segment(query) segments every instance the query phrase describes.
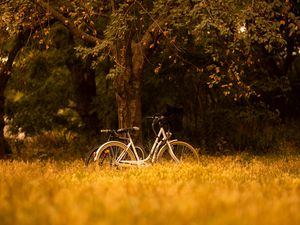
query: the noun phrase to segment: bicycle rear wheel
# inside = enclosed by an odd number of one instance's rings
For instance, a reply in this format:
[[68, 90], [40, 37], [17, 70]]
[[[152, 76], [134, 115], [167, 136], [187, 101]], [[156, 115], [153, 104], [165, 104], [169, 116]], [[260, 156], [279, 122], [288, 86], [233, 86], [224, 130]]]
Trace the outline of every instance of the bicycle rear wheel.
[[161, 162], [165, 160], [173, 160], [177, 162], [183, 163], [187, 162], [188, 163], [197, 163], [199, 162], [199, 158], [198, 153], [195, 148], [194, 148], [189, 144], [185, 142], [181, 141], [173, 140], [175, 141], [170, 141], [170, 144], [172, 148], [173, 154], [174, 152], [173, 157], [169, 152], [169, 148], [167, 144], [162, 147], [159, 152], [157, 157], [157, 161]]
[[88, 166], [92, 164], [95, 164], [97, 161], [95, 157], [96, 157], [96, 153], [100, 146], [96, 146], [98, 147], [94, 147], [92, 150], [91, 149], [88, 153], [85, 159], [85, 166]]
[[117, 160], [121, 158], [123, 160], [135, 160], [135, 158], [134, 154], [131, 149], [128, 149], [126, 145], [124, 143], [117, 141], [111, 141], [102, 145], [98, 151], [97, 162], [100, 167], [111, 166], [117, 165]]
[[135, 146], [136, 151], [139, 158], [141, 160], [145, 158], [145, 154], [146, 154], [144, 149], [143, 148], [139, 146]]

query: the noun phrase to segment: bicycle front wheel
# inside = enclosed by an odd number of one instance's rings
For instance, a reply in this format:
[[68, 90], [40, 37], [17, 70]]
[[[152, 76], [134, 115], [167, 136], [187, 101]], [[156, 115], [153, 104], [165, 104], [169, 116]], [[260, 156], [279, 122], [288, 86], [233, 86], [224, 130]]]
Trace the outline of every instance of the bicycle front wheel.
[[194, 162], [198, 163], [199, 162], [199, 158], [197, 150], [189, 144], [185, 142], [181, 141], [173, 140], [174, 141], [170, 141], [171, 150], [167, 144], [162, 147], [159, 152], [157, 157], [157, 161], [161, 162], [165, 160], [173, 160], [177, 162], [183, 163], [188, 162], [194, 163]]
[[127, 147], [124, 143], [117, 141], [111, 141], [102, 145], [98, 151], [97, 158], [98, 165], [101, 167], [117, 165], [118, 161], [121, 160], [135, 160], [135, 158], [134, 154], [131, 149], [127, 148]]

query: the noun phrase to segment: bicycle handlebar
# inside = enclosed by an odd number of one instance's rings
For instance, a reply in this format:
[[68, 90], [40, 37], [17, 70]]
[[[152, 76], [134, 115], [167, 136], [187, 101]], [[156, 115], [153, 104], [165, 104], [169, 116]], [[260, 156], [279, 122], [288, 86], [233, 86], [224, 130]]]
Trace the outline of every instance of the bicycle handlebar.
[[152, 119], [153, 120], [153, 124], [154, 123], [160, 122], [167, 119], [167, 117], [163, 115], [159, 114], [154, 114], [156, 115], [150, 116], [145, 117], [148, 119]]
[[152, 129], [155, 135], [157, 135], [157, 132], [155, 130], [155, 125], [157, 124], [161, 127], [167, 124], [168, 127], [168, 117], [164, 115], [160, 114], [154, 114], [153, 116], [149, 116], [145, 118], [154, 120], [152, 122]]

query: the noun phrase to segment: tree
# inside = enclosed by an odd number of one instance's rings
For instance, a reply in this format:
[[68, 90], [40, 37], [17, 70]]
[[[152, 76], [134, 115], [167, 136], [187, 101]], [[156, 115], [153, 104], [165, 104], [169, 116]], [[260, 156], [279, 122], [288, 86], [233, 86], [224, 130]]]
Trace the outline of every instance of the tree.
[[[198, 41], [202, 43], [205, 42], [206, 50], [212, 57], [213, 61], [207, 68], [211, 74], [210, 86], [218, 85], [223, 88], [225, 95], [231, 95], [234, 99], [238, 99], [242, 93], [237, 92], [233, 87], [242, 87], [246, 92], [248, 96], [254, 94], [261, 95], [267, 87], [265, 82], [269, 83], [269, 91], [277, 89], [284, 89], [285, 79], [287, 79], [287, 73], [294, 60], [298, 54], [299, 38], [299, 12], [297, 13], [297, 6], [294, 1], [261, 1], [257, 2], [251, 1], [240, 1], [233, 0], [229, 1], [218, 1], [207, 3], [199, 1], [191, 12], [191, 18], [194, 23], [201, 18], [193, 30], [194, 34], [198, 36]], [[257, 81], [261, 78], [265, 80], [263, 86], [258, 86]], [[257, 76], [252, 80], [250, 77]]]
[[[224, 135], [221, 142], [243, 142], [242, 148], [246, 148], [253, 144], [254, 150], [259, 145], [264, 148], [274, 142], [273, 136], [267, 140], [270, 133], [264, 133], [264, 129], [278, 120], [277, 115], [284, 119], [287, 108], [286, 103], [290, 97], [291, 81], [289, 73], [296, 58], [299, 54], [299, 8], [294, 1], [242, 1], [231, 0], [227, 1], [195, 1], [194, 7], [190, 12], [190, 27], [199, 45], [203, 45], [206, 53], [211, 56], [211, 61], [199, 73], [199, 77], [204, 71], [210, 76], [207, 82], [211, 92], [216, 92], [213, 99], [217, 101], [218, 107], [215, 111], [222, 109], [219, 116], [215, 114], [218, 122], [218, 132]], [[227, 101], [222, 100], [220, 93], [227, 97]], [[215, 123], [208, 118], [211, 126]], [[236, 103], [228, 102], [228, 97]], [[232, 140], [236, 136], [241, 140]], [[224, 129], [221, 122], [225, 122]], [[213, 132], [217, 133], [215, 128]], [[236, 131], [234, 133], [228, 131]]]
[[[106, 75], [113, 83], [120, 127], [141, 126], [142, 109], [146, 112], [148, 107], [144, 107], [154, 98], [144, 97], [149, 93], [142, 93], [142, 88], [150, 88], [142, 85], [144, 81], [154, 84], [151, 88], [165, 86], [158, 92], [165, 96], [169, 94], [167, 101], [180, 103], [194, 115], [184, 121], [197, 129], [210, 125], [205, 121], [214, 110], [222, 112], [224, 106], [233, 112], [235, 108], [264, 102], [271, 108], [276, 99], [275, 95], [286, 96], [289, 91], [290, 72], [298, 51], [299, 41], [299, 14], [295, 1], [260, 1], [220, 0], [214, 1], [164, 0], [90, 1], [47, 1], [40, 0], [30, 1], [24, 0], [25, 4], [18, 4], [19, 0], [9, 1], [4, 9], [7, 29], [12, 34], [16, 36], [19, 25], [32, 29], [37, 23], [43, 35], [39, 35], [39, 41], [45, 49], [52, 48], [48, 34], [56, 35], [50, 21], [57, 21], [67, 28], [70, 33], [69, 52], [66, 64], [71, 72], [73, 86], [78, 94], [73, 96], [78, 112], [85, 124], [94, 125], [99, 122], [96, 118], [95, 108], [91, 104], [95, 100], [100, 102], [95, 95], [97, 86], [95, 82], [99, 79], [97, 65], [106, 64], [105, 69], [101, 69], [102, 80]], [[145, 78], [151, 74], [157, 74], [151, 82]], [[273, 108], [275, 113], [280, 104], [276, 103]], [[141, 97], [147, 101], [144, 106]], [[156, 78], [163, 75], [163, 79]], [[164, 100], [159, 100], [161, 105]]]
[[[26, 30], [27, 37], [22, 39], [14, 38], [16, 44], [11, 40], [9, 48], [14, 48], [13, 45], [19, 46], [16, 40], [20, 40], [24, 44], [31, 45], [30, 48], [44, 49], [45, 50], [53, 46], [49, 31], [55, 21], [55, 20], [45, 16], [44, 12], [39, 10], [32, 1], [6, 1], [0, 4], [2, 13], [1, 28], [7, 33], [7, 37], [13, 39], [14, 36], [20, 37], [19, 32], [20, 28]], [[73, 94], [72, 99], [76, 104], [76, 109], [83, 122], [83, 126], [84, 130], [89, 132], [88, 136], [95, 133], [99, 128], [99, 122], [95, 110], [91, 108], [92, 103], [96, 91], [93, 70], [90, 66], [91, 61], [87, 62], [85, 65], [78, 60], [74, 53], [74, 50], [71, 45], [73, 43], [67, 43], [65, 46], [72, 48], [71, 51], [66, 50], [70, 56], [68, 59], [70, 71], [72, 70], [73, 79], [71, 80], [74, 96]], [[2, 88], [3, 94], [9, 77], [7, 77]], [[28, 106], [33, 104], [39, 101], [32, 101]], [[8, 63], [13, 64], [13, 60], [8, 60]], [[27, 49], [24, 54], [31, 53]], [[45, 120], [46, 121], [40, 121], [45, 123], [50, 122]], [[46, 130], [50, 126], [44, 126]], [[73, 64], [75, 59], [78, 63]], [[14, 53], [17, 51], [13, 50], [11, 51]], [[19, 114], [24, 114], [24, 112], [20, 112]], [[45, 86], [50, 83], [48, 81]], [[6, 67], [11, 69], [11, 66]], [[68, 100], [64, 102], [67, 104]], [[7, 42], [8, 38], [4, 41]], [[35, 40], [35, 43], [31, 40]], [[85, 79], [86, 76], [89, 79]], [[4, 119], [4, 113], [2, 117]], [[5, 47], [4, 45], [0, 47]]]
[[[11, 73], [14, 61], [22, 47], [24, 46], [30, 34], [31, 30], [23, 30], [21, 28], [17, 35], [12, 41], [11, 39], [11, 45], [10, 47], [9, 45], [7, 50], [2, 50], [0, 56], [0, 57], [2, 61], [0, 64], [0, 158], [4, 156], [5, 153], [9, 152], [9, 147], [4, 137], [3, 129], [5, 125], [4, 118], [4, 114], [5, 96], [4, 94], [7, 83]], [[0, 42], [0, 46], [4, 47], [4, 44], [2, 44]]]
[[[20, 5], [13, 1], [5, 1], [0, 3], [0, 8], [2, 15], [0, 23], [1, 38], [0, 41], [0, 106], [0, 158], [3, 158], [6, 153], [10, 152], [7, 142], [4, 137], [3, 129], [5, 125], [4, 118], [5, 95], [4, 94], [8, 81], [11, 75], [14, 62], [17, 57], [19, 52], [23, 48], [31, 34], [35, 32], [38, 28], [36, 21], [37, 13], [30, 6], [30, 2], [25, 1]], [[43, 25], [45, 22], [45, 20], [39, 20], [38, 25]], [[24, 17], [21, 15], [31, 15], [28, 17]]]
[[[98, 30], [94, 25], [100, 17], [93, 17], [97, 14], [93, 10], [93, 4], [86, 6], [83, 11], [79, 2], [73, 2], [69, 13], [63, 14], [56, 9], [61, 9], [64, 11], [65, 7], [71, 7], [67, 3], [59, 6], [55, 5], [50, 5], [40, 0], [35, 3], [48, 12], [68, 28], [72, 34], [89, 43], [93, 44], [94, 48], [93, 54], [103, 54], [103, 48], [107, 49], [115, 64], [114, 75], [114, 86], [118, 111], [118, 117], [119, 127], [141, 126], [141, 77], [147, 58], [157, 44], [157, 41], [163, 33], [165, 24], [167, 23], [168, 11], [166, 13], [150, 12], [151, 10], [156, 9], [155, 4], [150, 1], [145, 1], [145, 6], [141, 3], [137, 1], [129, 1], [122, 3], [111, 1], [110, 5], [104, 7], [104, 2], [98, 2], [98, 8], [102, 3], [103, 10], [110, 14], [110, 24], [102, 30]], [[88, 27], [86, 32], [78, 27]], [[76, 22], [81, 25], [76, 26]]]

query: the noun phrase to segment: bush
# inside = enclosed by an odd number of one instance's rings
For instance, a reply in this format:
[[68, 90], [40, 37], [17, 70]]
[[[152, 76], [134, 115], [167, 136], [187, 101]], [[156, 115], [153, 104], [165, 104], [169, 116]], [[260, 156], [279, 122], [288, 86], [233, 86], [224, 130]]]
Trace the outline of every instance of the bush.
[[278, 140], [280, 129], [280, 119], [278, 114], [270, 111], [264, 107], [246, 106], [248, 107], [226, 108], [208, 111], [204, 125], [206, 130], [205, 139], [205, 146], [208, 153], [224, 153], [249, 150], [254, 153], [260, 153], [265, 152], [278, 146]]

